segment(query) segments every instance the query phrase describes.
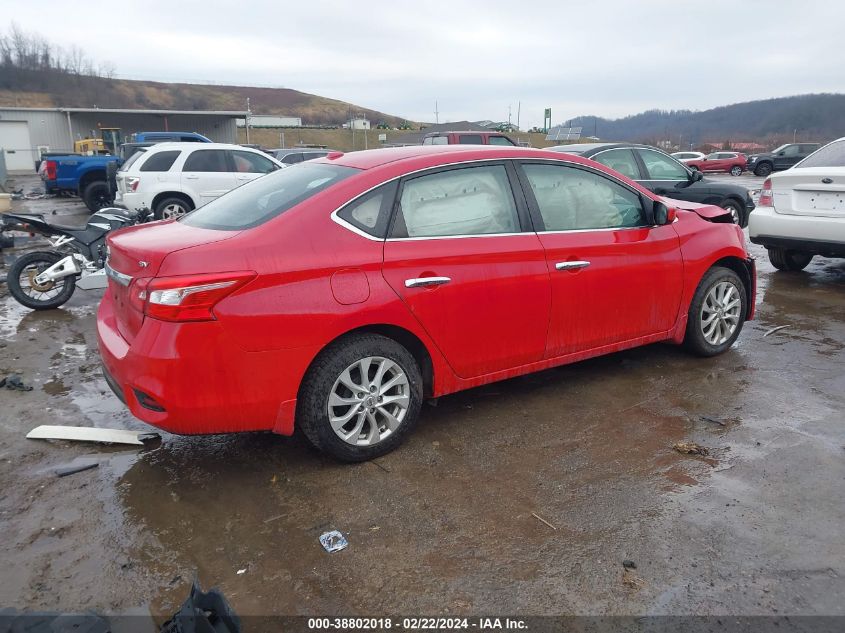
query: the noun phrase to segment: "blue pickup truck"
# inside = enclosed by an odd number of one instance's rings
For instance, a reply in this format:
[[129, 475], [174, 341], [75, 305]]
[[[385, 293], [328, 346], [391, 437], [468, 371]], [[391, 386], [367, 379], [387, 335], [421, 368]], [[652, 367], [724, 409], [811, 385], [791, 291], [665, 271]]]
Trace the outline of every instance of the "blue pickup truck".
[[[114, 203], [114, 190], [109, 184], [109, 177], [124, 160], [124, 156], [108, 155], [96, 155], [92, 156], [70, 155], [59, 156], [51, 155], [40, 163], [39, 174], [44, 182], [45, 190], [48, 194], [70, 193], [81, 198], [89, 210], [95, 212]], [[197, 133], [189, 132], [141, 132], [134, 135], [133, 142], [126, 145], [151, 145], [155, 143], [168, 141], [211, 142], [208, 138]], [[114, 167], [108, 167], [113, 162]]]

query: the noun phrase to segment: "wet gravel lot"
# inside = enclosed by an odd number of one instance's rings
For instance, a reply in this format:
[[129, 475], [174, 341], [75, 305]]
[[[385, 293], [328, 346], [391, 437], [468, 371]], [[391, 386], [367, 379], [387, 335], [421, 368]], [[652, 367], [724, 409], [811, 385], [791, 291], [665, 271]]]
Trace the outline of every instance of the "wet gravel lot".
[[[320, 456], [299, 439], [260, 434], [187, 438], [169, 435], [143, 449], [24, 439], [30, 429], [43, 423], [148, 429], [125, 412], [100, 375], [93, 324], [99, 292], [79, 292], [60, 310], [37, 314], [18, 306], [0, 283], [0, 377], [16, 371], [35, 388], [29, 392], [0, 391], [0, 606], [35, 609], [124, 611], [141, 606], [162, 618], [182, 603], [195, 573], [205, 586], [219, 585], [239, 614], [778, 614], [845, 614], [845, 261], [816, 258], [803, 274], [775, 273], [761, 248], [753, 247], [759, 258], [758, 315], [727, 354], [711, 359], [697, 359], [670, 345], [653, 345], [488, 386], [441, 399], [436, 407], [426, 406], [419, 429], [401, 449], [370, 464], [341, 465]], [[84, 219], [74, 201], [42, 200], [27, 205], [72, 220]], [[351, 542], [345, 551], [328, 555], [317, 542], [320, 533], [340, 529]], [[57, 479], [53, 469], [85, 456], [99, 460], [99, 468]], [[692, 441], [709, 448], [709, 456], [681, 455], [672, 445]], [[634, 561], [637, 569], [623, 570], [625, 559]]]

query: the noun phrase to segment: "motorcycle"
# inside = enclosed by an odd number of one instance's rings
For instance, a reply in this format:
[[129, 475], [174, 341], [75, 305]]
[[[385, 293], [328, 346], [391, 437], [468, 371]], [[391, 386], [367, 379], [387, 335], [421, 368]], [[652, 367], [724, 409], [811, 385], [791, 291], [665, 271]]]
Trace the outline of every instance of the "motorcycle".
[[85, 227], [78, 228], [51, 224], [40, 214], [17, 214], [7, 213], [3, 215], [3, 230], [21, 230], [38, 233], [47, 237], [54, 250], [33, 252], [22, 255], [10, 266], [7, 277], [7, 285], [13, 297], [21, 304], [35, 310], [45, 310], [59, 307], [69, 300], [77, 287], [84, 290], [107, 287], [107, 279], [104, 268], [107, 255], [105, 239], [112, 230], [150, 221], [154, 218], [150, 210], [134, 211], [117, 208], [103, 208], [92, 215]]

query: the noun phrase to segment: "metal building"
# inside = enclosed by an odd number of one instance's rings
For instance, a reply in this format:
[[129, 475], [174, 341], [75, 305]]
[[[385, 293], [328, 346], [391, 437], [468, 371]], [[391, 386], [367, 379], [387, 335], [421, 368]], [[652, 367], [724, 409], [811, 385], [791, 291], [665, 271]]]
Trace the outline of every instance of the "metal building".
[[[269, 115], [257, 115], [253, 114], [249, 116], [249, 124], [251, 128], [271, 128], [294, 127], [302, 127], [302, 120], [300, 117]], [[246, 119], [241, 118], [237, 120], [238, 127], [242, 128], [246, 126]]]
[[119, 128], [124, 137], [132, 133], [144, 131], [177, 131], [198, 132], [216, 142], [237, 143], [236, 119], [245, 117], [248, 113], [241, 111], [192, 111], [74, 108], [26, 108], [0, 107], [0, 149], [4, 155], [7, 169], [11, 172], [32, 171], [42, 152], [72, 152], [75, 140], [100, 137], [100, 128]]

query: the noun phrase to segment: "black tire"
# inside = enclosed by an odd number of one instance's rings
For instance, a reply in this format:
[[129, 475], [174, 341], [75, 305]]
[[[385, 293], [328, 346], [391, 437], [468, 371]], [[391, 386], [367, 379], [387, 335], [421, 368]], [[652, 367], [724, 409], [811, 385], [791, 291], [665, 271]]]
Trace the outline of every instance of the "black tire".
[[[737, 273], [728, 268], [716, 266], [710, 269], [701, 280], [689, 308], [687, 327], [683, 345], [691, 352], [699, 356], [708, 357], [718, 355], [729, 349], [736, 340], [742, 329], [748, 311], [746, 286]], [[734, 331], [722, 343], [714, 344], [706, 339], [703, 330], [702, 309], [705, 301], [711, 290], [723, 282], [727, 282], [736, 288], [740, 301], [740, 307], [737, 324]]]
[[21, 304], [34, 310], [44, 310], [57, 308], [69, 300], [75, 289], [76, 276], [68, 276], [43, 292], [49, 292], [55, 289], [56, 285], [62, 284], [61, 290], [49, 299], [40, 300], [36, 297], [29, 296], [20, 283], [20, 277], [24, 275], [29, 276], [27, 268], [34, 267], [36, 275], [45, 270], [63, 258], [61, 254], [53, 252], [32, 252], [24, 255], [15, 260], [9, 269], [7, 277], [7, 285], [13, 297]]
[[109, 187], [107, 181], [95, 181], [90, 183], [84, 188], [82, 198], [87, 208], [92, 212], [96, 212], [103, 208], [112, 206], [114, 202], [114, 196]]
[[[193, 210], [193, 205], [185, 199], [180, 197], [172, 196], [161, 200], [155, 205], [154, 214], [155, 219], [158, 220], [181, 216]], [[168, 207], [182, 209], [174, 213], [168, 210]]]
[[730, 175], [734, 176], [735, 177], [742, 176], [740, 175], [744, 172], [743, 171], [742, 167], [735, 165], [729, 171]]
[[803, 270], [810, 263], [814, 256], [814, 254], [777, 247], [767, 247], [769, 259], [773, 266], [777, 269], [783, 271], [797, 272]]
[[[376, 334], [357, 334], [340, 339], [323, 350], [310, 367], [302, 384], [298, 398], [296, 422], [298, 427], [315, 447], [341, 461], [350, 462], [366, 461], [388, 453], [398, 446], [417, 424], [423, 395], [423, 381], [417, 362], [407, 349], [392, 339]], [[354, 445], [341, 438], [333, 429], [329, 420], [329, 398], [336, 383], [345, 370], [358, 361], [371, 357], [381, 357], [396, 363], [407, 378], [408, 405], [404, 418], [395, 429], [383, 439], [367, 446]]]
[[747, 216], [745, 204], [733, 198], [724, 198], [719, 205], [723, 209], [730, 211], [734, 223], [742, 227], [745, 227], [747, 223]]
[[773, 165], [769, 162], [763, 162], [754, 167], [754, 174], [759, 177], [763, 177], [767, 176], [771, 174], [773, 170]]

